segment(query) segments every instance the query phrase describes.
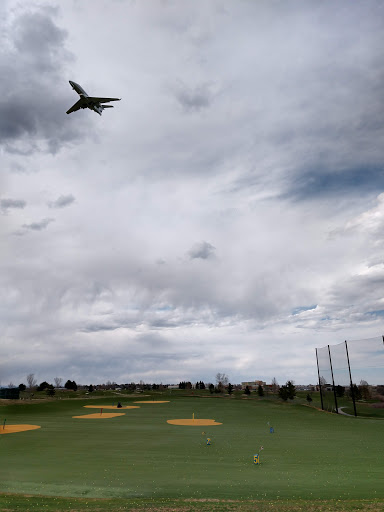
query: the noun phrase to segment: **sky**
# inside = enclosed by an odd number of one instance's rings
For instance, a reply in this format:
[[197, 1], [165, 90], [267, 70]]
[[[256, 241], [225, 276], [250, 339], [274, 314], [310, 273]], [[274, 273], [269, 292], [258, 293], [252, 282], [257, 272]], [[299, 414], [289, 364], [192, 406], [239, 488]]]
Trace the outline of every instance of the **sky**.
[[[150, 0], [146, 2], [123, 0], [2, 0], [0, 7], [0, 162], [0, 384], [23, 383], [31, 372], [39, 382], [60, 377], [81, 383], [126, 382], [177, 383], [182, 380], [214, 382], [217, 372], [225, 373], [233, 384], [253, 380], [304, 383], [317, 382], [315, 347], [384, 335], [384, 56], [383, 52], [384, 6], [380, 0], [337, 1], [228, 0]], [[123, 98], [100, 116], [89, 110], [65, 113], [79, 98], [67, 81], [77, 81], [90, 95]]]

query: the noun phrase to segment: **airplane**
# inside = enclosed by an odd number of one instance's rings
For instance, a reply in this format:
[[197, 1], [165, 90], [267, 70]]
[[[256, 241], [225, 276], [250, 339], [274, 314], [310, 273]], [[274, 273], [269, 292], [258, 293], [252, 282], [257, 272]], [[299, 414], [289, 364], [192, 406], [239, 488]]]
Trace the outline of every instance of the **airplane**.
[[69, 82], [72, 87], [80, 96], [80, 99], [65, 113], [69, 114], [80, 109], [88, 108], [92, 110], [102, 116], [102, 111], [106, 108], [114, 108], [110, 105], [102, 105], [102, 103], [113, 101], [120, 101], [119, 98], [93, 97], [88, 95], [80, 85], [75, 82], [70, 80]]

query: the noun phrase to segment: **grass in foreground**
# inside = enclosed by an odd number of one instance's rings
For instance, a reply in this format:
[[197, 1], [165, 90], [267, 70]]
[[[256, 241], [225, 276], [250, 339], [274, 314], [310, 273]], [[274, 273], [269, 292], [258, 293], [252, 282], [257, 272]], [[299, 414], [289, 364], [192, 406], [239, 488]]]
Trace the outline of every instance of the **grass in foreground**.
[[214, 499], [198, 500], [160, 499], [156, 500], [146, 499], [133, 500], [121, 499], [90, 499], [62, 498], [35, 496], [0, 495], [0, 511], [5, 512], [94, 512], [215, 512], [354, 512], [360, 511], [365, 512], [382, 512], [384, 508], [384, 500], [317, 500], [313, 501], [303, 500], [275, 500], [271, 501], [255, 500], [226, 500]]
[[[9, 494], [1, 497], [0, 510], [64, 510], [119, 510], [158, 511], [274, 510], [278, 511], [311, 510], [384, 510], [382, 501], [369, 501], [373, 498], [384, 501], [384, 489], [382, 485], [382, 462], [384, 454], [381, 420], [358, 419], [323, 413], [311, 408], [267, 400], [263, 401], [174, 397], [169, 403], [154, 405], [147, 404], [138, 409], [129, 409], [124, 417], [102, 420], [73, 419], [72, 416], [90, 412], [82, 407], [90, 401], [74, 400], [7, 406], [0, 411], [12, 423], [40, 424], [42, 428], [36, 431], [0, 436], [2, 467], [1, 469], [0, 492]], [[199, 418], [212, 418], [224, 424], [210, 428], [192, 427], [178, 427], [167, 424], [166, 419], [191, 417], [193, 412]], [[251, 462], [262, 444], [261, 465], [256, 466]], [[275, 434], [269, 434], [268, 421], [275, 427]], [[212, 446], [206, 446], [205, 437], [212, 437]], [[104, 400], [91, 400], [95, 404], [106, 405]]]

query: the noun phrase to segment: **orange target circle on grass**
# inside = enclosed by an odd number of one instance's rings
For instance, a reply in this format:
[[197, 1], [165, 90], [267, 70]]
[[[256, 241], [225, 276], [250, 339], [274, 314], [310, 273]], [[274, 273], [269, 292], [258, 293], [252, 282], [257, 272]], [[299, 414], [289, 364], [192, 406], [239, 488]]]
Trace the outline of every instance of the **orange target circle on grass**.
[[95, 414], [82, 415], [78, 416], [74, 416], [71, 418], [90, 419], [105, 419], [112, 418], [125, 415], [125, 413], [101, 413], [103, 414], [97, 413], [93, 413]]
[[168, 403], [171, 401], [152, 401], [147, 400], [143, 401], [136, 401], [133, 403], [137, 403], [146, 404], [144, 403], [153, 404]]
[[42, 426], [34, 425], [22, 424], [20, 425], [10, 425], [0, 426], [0, 434], [6, 434], [22, 432], [32, 430], [40, 429], [41, 427]]
[[105, 405], [86, 405], [83, 407], [88, 408], [99, 409], [111, 409], [116, 410], [141, 408], [138, 406], [124, 406], [120, 407], [109, 405], [103, 406]]
[[167, 423], [174, 425], [185, 426], [208, 426], [221, 425], [223, 424], [212, 419], [170, 419], [172, 420], [167, 420]]

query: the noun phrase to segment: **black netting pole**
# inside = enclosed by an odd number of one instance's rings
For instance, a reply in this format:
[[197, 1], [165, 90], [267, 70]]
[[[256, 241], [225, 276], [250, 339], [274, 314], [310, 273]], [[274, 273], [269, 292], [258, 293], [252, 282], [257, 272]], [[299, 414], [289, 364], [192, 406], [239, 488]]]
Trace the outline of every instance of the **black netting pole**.
[[319, 386], [320, 392], [321, 406], [322, 410], [324, 410], [323, 401], [322, 391], [320, 375], [319, 368], [318, 357], [317, 348], [315, 349], [316, 351], [317, 366], [318, 372]]
[[334, 399], [335, 403], [336, 413], [338, 413], [338, 407], [336, 393], [334, 378], [333, 371], [331, 355], [330, 351], [330, 347], [328, 344], [328, 349], [330, 362], [330, 366], [331, 370], [332, 380], [334, 395]]
[[357, 413], [355, 399], [353, 386], [352, 379], [350, 364], [349, 357], [347, 342], [345, 339], [345, 344], [347, 359], [349, 371], [350, 381], [350, 385], [352, 400], [353, 400], [354, 412], [355, 416], [357, 416]]

